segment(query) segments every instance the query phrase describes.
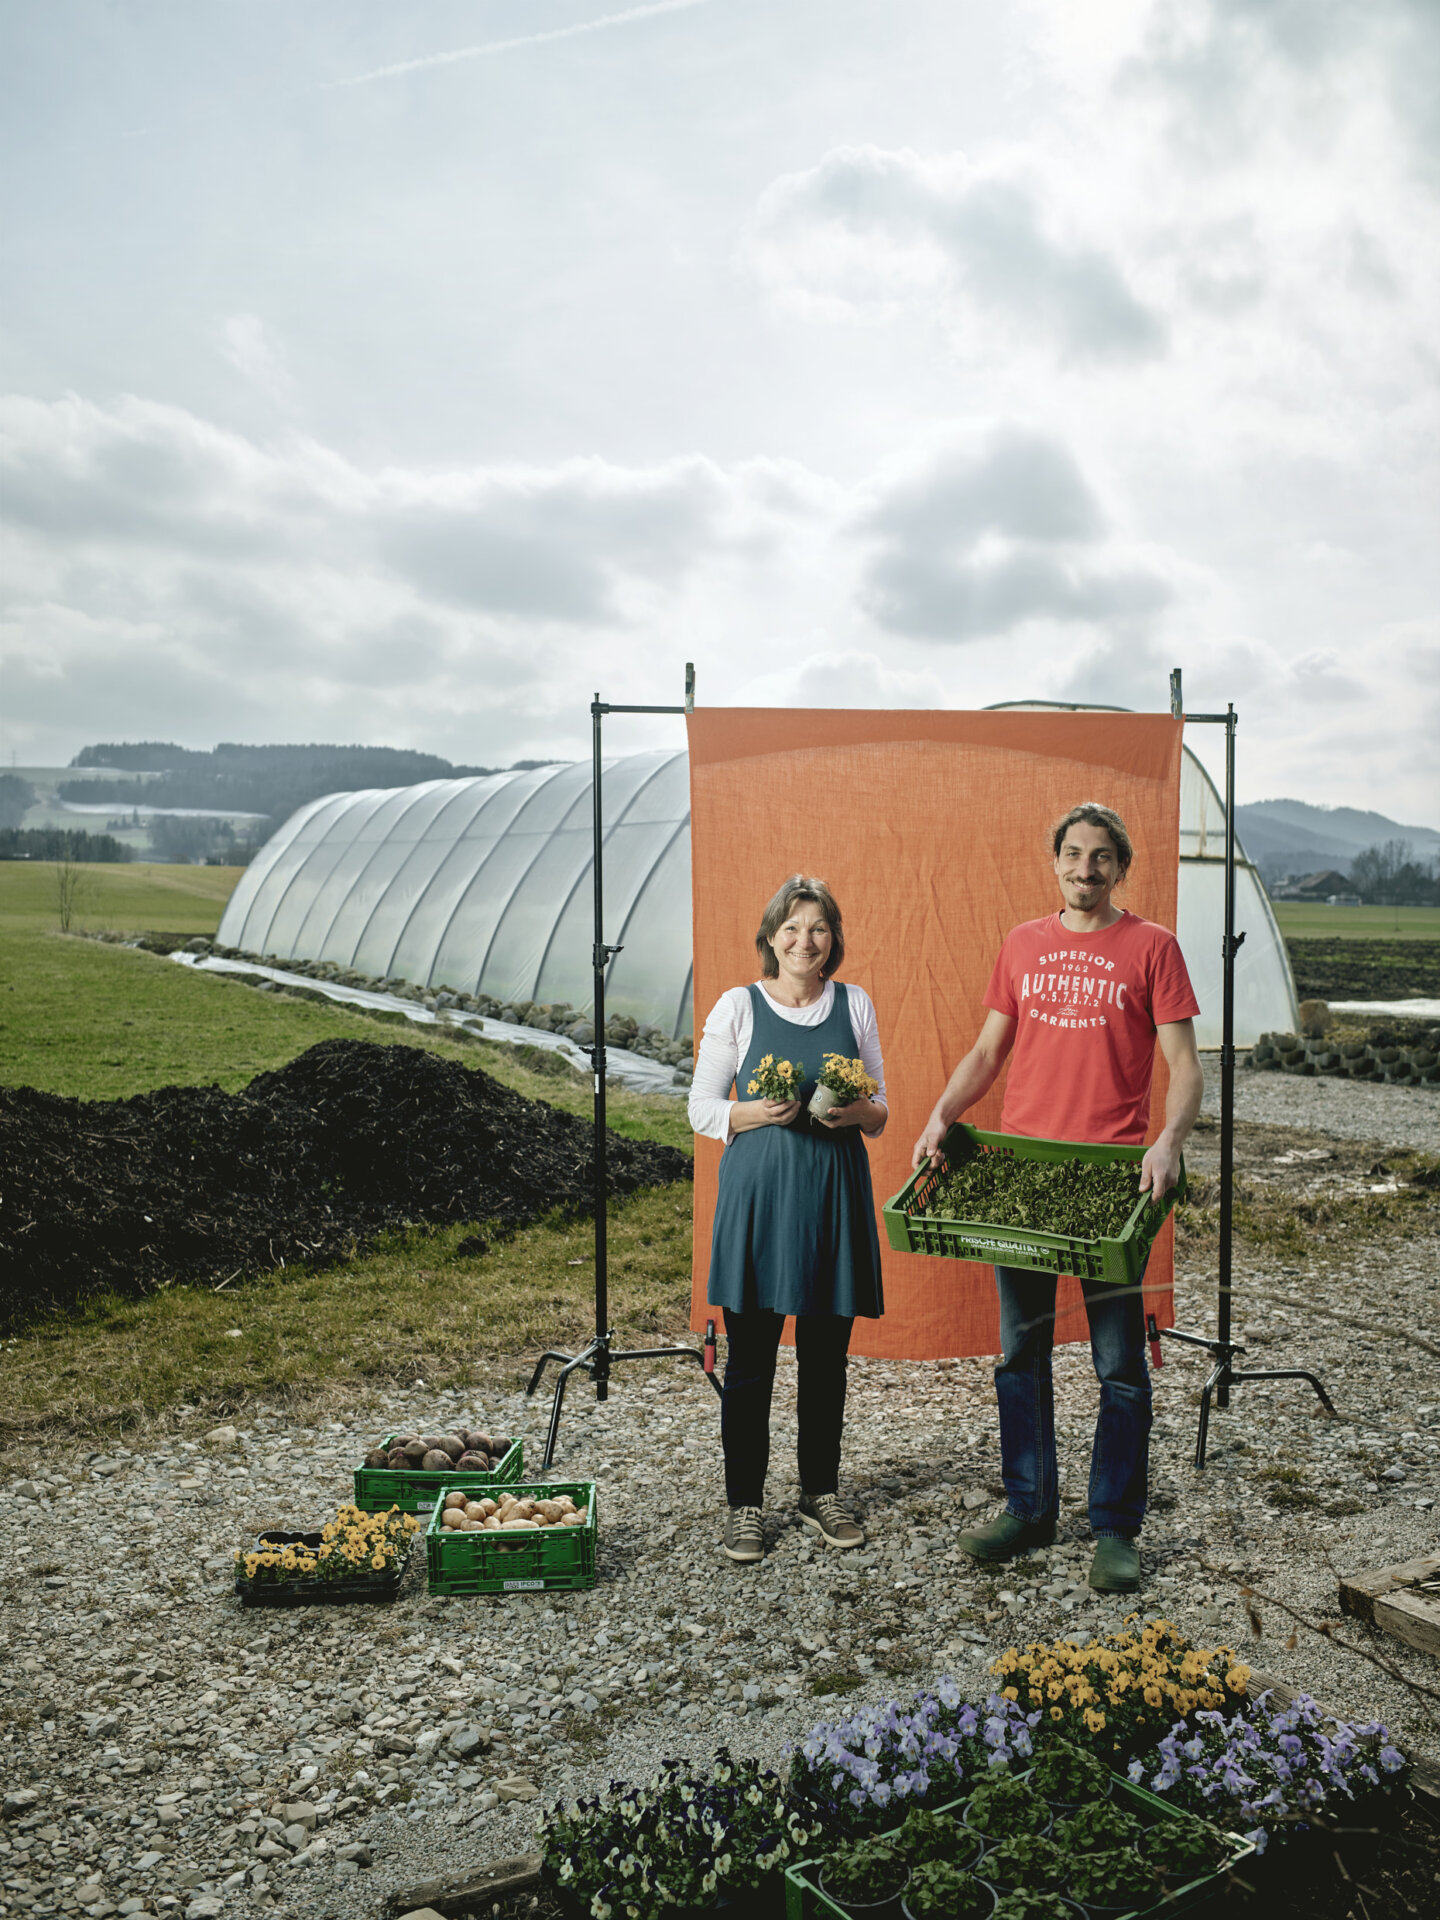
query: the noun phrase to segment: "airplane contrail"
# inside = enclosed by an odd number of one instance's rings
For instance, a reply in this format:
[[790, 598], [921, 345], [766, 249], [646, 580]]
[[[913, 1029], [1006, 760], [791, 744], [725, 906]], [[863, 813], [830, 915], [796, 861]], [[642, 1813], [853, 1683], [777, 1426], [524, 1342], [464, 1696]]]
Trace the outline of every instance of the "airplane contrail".
[[342, 79], [320, 83], [322, 91], [357, 86], [430, 68], [544, 43], [590, 34], [649, 17], [691, 9], [706, 4], [708, 0], [652, 0], [651, 4], [640, 5], [601, 18], [528, 35], [493, 41], [446, 52], [420, 57]]

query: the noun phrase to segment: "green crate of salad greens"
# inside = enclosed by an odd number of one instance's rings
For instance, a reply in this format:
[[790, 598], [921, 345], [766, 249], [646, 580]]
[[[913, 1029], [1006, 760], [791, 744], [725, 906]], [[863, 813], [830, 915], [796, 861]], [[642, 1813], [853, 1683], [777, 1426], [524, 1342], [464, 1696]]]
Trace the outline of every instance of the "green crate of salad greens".
[[1158, 1204], [1138, 1192], [1139, 1171], [1146, 1147], [1046, 1140], [982, 1131], [964, 1123], [950, 1127], [942, 1147], [944, 1165], [921, 1167], [882, 1210], [891, 1248], [982, 1263], [1072, 1274], [1078, 1278], [1122, 1284], [1135, 1284], [1154, 1241], [1175, 1202], [1185, 1197], [1186, 1178], [1182, 1159], [1179, 1181]]

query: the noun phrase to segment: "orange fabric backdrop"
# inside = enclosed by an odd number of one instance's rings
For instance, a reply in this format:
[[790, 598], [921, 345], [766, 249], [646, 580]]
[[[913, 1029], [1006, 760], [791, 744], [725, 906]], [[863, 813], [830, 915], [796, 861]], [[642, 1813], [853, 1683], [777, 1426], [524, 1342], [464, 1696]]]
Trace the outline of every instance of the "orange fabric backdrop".
[[[1071, 805], [1091, 798], [1115, 808], [1127, 822], [1137, 853], [1122, 899], [1134, 912], [1169, 928], [1175, 927], [1182, 724], [1169, 716], [1105, 713], [701, 709], [689, 719], [696, 1034], [722, 991], [759, 976], [753, 938], [764, 906], [784, 877], [799, 871], [827, 881], [845, 915], [846, 960], [840, 977], [865, 987], [876, 1004], [891, 1114], [885, 1134], [868, 1145], [878, 1207], [908, 1179], [910, 1150], [944, 1082], [983, 1024], [982, 998], [1001, 941], [1012, 926], [1056, 908], [1060, 899], [1048, 855], [1047, 828]], [[921, 1359], [997, 1352], [998, 1312], [990, 1268], [889, 1250], [881, 1225], [886, 1315], [856, 1321], [851, 1351], [878, 1357]], [[692, 1318], [702, 1328], [720, 1144], [697, 1139]], [[1146, 1303], [1161, 1325], [1174, 1324], [1172, 1237], [1168, 1222], [1150, 1260]], [[1057, 1304], [1057, 1340], [1087, 1337], [1079, 1284], [1064, 1278]], [[1166, 1074], [1158, 1049], [1149, 1139], [1163, 1123]], [[968, 1118], [998, 1129], [1003, 1080]]]

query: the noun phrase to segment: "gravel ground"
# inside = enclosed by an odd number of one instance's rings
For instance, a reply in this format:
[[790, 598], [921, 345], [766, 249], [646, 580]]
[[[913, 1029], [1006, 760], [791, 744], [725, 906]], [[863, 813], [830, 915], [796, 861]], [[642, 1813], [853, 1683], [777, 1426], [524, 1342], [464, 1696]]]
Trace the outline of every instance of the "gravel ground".
[[[998, 1460], [989, 1362], [853, 1363], [846, 1481], [873, 1534], [864, 1553], [827, 1554], [795, 1520], [793, 1357], [781, 1359], [766, 1562], [736, 1569], [715, 1545], [721, 1492], [714, 1397], [696, 1372], [677, 1366], [623, 1369], [605, 1407], [577, 1387], [566, 1410], [556, 1476], [599, 1483], [600, 1581], [593, 1593], [428, 1600], [418, 1556], [394, 1607], [242, 1612], [229, 1589], [229, 1550], [261, 1524], [318, 1524], [349, 1491], [349, 1469], [385, 1427], [468, 1421], [519, 1430], [538, 1461], [546, 1410], [515, 1395], [439, 1396], [418, 1385], [316, 1430], [275, 1411], [253, 1417], [233, 1451], [209, 1452], [199, 1436], [73, 1461], [51, 1454], [9, 1455], [0, 1500], [6, 1604], [0, 1619], [0, 1763], [7, 1815], [0, 1840], [0, 1913], [272, 1914], [374, 1920], [391, 1892], [531, 1845], [535, 1801], [647, 1775], [662, 1754], [707, 1755], [719, 1742], [772, 1759], [817, 1720], [952, 1672], [978, 1696], [991, 1658], [1013, 1641], [1116, 1629], [1126, 1608], [1089, 1593], [1083, 1499], [1095, 1395], [1087, 1352], [1066, 1347], [1056, 1360], [1063, 1512], [1060, 1542], [1025, 1568], [984, 1575], [951, 1544], [962, 1516], [997, 1510]], [[1397, 1562], [1434, 1548], [1440, 1483], [1440, 1362], [1403, 1331], [1440, 1343], [1440, 1296], [1429, 1235], [1347, 1249], [1319, 1239], [1304, 1265], [1236, 1255], [1237, 1324], [1259, 1364], [1303, 1364], [1323, 1373], [1341, 1413], [1330, 1422], [1303, 1384], [1247, 1385], [1214, 1421], [1208, 1469], [1191, 1467], [1202, 1358], [1170, 1347], [1157, 1378], [1143, 1611], [1173, 1618], [1199, 1643], [1223, 1642], [1347, 1713], [1385, 1717], [1402, 1743], [1436, 1758], [1437, 1742], [1406, 1689], [1361, 1659], [1291, 1621], [1262, 1597], [1257, 1642], [1237, 1590], [1242, 1577], [1315, 1620], [1336, 1612], [1336, 1572]], [[1244, 1176], [1292, 1184], [1360, 1180], [1356, 1127], [1375, 1149], [1435, 1145], [1440, 1102], [1410, 1090], [1239, 1075]], [[1213, 1324], [1213, 1263], [1180, 1261], [1180, 1324]], [[1347, 1635], [1439, 1686], [1440, 1663], [1346, 1626]], [[1214, 1155], [1214, 1133], [1195, 1137], [1196, 1172]]]
[[[1242, 1063], [1235, 1074], [1235, 1109], [1237, 1120], [1315, 1130], [1343, 1139], [1374, 1141], [1391, 1148], [1410, 1148], [1432, 1152], [1440, 1150], [1440, 1089], [1383, 1085], [1337, 1078], [1309, 1077], [1245, 1068]], [[1220, 1068], [1217, 1054], [1203, 1054], [1205, 1085], [1203, 1111], [1218, 1115], [1220, 1108]]]

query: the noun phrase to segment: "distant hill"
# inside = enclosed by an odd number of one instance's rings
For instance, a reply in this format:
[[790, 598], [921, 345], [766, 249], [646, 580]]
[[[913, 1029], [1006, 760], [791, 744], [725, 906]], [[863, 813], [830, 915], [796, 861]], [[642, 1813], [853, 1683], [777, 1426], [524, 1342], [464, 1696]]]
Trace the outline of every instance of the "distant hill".
[[1346, 807], [1327, 808], [1291, 799], [1273, 799], [1236, 807], [1236, 827], [1243, 845], [1267, 881], [1330, 867], [1346, 869], [1361, 850], [1396, 840], [1407, 842], [1416, 861], [1427, 862], [1440, 854], [1440, 830], [1401, 824], [1377, 812]]
[[[427, 781], [489, 774], [503, 769], [453, 764], [434, 754], [385, 747], [319, 744], [260, 746], [221, 743], [211, 750], [193, 750], [162, 742], [99, 744], [85, 747], [70, 764], [84, 777], [58, 783], [58, 798], [92, 805], [195, 810], [266, 816], [261, 841], [299, 807], [328, 793], [361, 789], [403, 787]], [[549, 763], [521, 760], [514, 771]], [[101, 769], [115, 769], [115, 778], [96, 777]]]

